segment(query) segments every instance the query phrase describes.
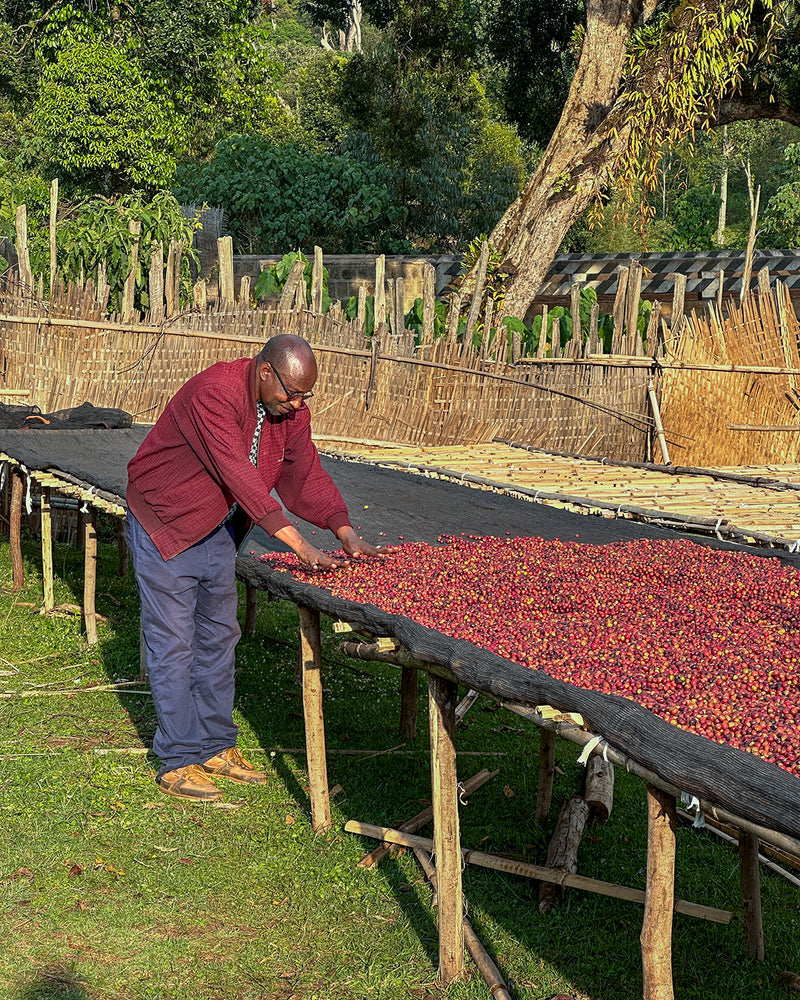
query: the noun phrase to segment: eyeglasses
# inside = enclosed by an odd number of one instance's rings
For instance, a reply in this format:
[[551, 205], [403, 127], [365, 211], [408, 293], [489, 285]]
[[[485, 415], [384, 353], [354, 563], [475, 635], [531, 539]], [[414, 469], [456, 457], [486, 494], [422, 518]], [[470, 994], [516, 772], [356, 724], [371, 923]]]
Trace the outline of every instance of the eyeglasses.
[[271, 366], [273, 372], [280, 384], [286, 396], [286, 402], [300, 400], [304, 401], [314, 396], [314, 391], [308, 391], [304, 392], [300, 391], [290, 391], [283, 380], [275, 367]]

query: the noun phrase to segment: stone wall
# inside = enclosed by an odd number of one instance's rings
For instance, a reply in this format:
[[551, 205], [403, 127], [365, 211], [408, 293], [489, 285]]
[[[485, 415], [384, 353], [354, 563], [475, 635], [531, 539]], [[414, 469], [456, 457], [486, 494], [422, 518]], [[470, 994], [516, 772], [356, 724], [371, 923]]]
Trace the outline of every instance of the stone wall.
[[[385, 256], [385, 272], [388, 279], [404, 278], [404, 308], [407, 312], [423, 293], [423, 265], [427, 262], [434, 266], [436, 273], [435, 287], [437, 298], [441, 296], [445, 288], [460, 273], [461, 257], [453, 255], [414, 256]], [[363, 285], [369, 295], [374, 293], [374, 283], [376, 255], [332, 255], [324, 255], [324, 265], [329, 272], [328, 290], [332, 299], [344, 302], [358, 293], [358, 289]], [[235, 289], [238, 297], [240, 280], [244, 275], [249, 275], [253, 286], [262, 270], [281, 259], [279, 255], [233, 255]]]

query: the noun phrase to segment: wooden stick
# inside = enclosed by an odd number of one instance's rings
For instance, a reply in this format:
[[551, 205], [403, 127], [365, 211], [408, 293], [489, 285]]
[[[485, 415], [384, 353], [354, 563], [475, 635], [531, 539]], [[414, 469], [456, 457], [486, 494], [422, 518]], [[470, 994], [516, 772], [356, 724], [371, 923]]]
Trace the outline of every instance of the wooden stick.
[[316, 314], [321, 314], [322, 312], [324, 271], [323, 252], [319, 246], [314, 246], [314, 261], [312, 269], [311, 309]]
[[[481, 787], [496, 776], [500, 772], [483, 769], [462, 783], [460, 794], [462, 801], [470, 796]], [[433, 806], [428, 806], [410, 819], [396, 826], [401, 832], [413, 833], [433, 820]], [[389, 843], [383, 843], [360, 859], [356, 867], [370, 868], [379, 863], [396, 845]]]
[[[583, 876], [554, 871], [545, 867], [508, 859], [477, 851], [461, 848], [463, 861], [483, 867], [542, 881], [551, 881], [567, 886], [633, 902], [644, 903], [646, 895], [644, 891]], [[352, 820], [346, 823], [344, 829], [348, 832], [410, 847], [419, 846], [430, 852], [433, 847], [433, 840], [392, 829]], [[729, 924], [733, 917], [733, 912], [675, 899], [675, 912], [723, 924]]]
[[765, 956], [760, 883], [760, 872], [758, 860], [759, 838], [743, 832], [739, 838], [740, 884], [744, 925], [745, 951], [748, 958], [763, 961]]
[[56, 282], [57, 268], [57, 253], [56, 232], [59, 182], [57, 177], [51, 182], [50, 193], [49, 234], [50, 268], [50, 277], [49, 290], [50, 298], [52, 299]]
[[419, 688], [418, 683], [418, 672], [416, 668], [410, 667], [401, 667], [400, 701], [400, 717], [398, 731], [401, 736], [410, 740], [416, 736], [417, 729]]
[[740, 291], [740, 302], [743, 302], [749, 293], [749, 287], [752, 270], [752, 266], [755, 244], [757, 236], [757, 220], [759, 209], [761, 186], [758, 185], [756, 193], [753, 211], [750, 222], [748, 238], [745, 255], [745, 260], [742, 277], [742, 283]]
[[319, 834], [330, 829], [332, 824], [328, 788], [323, 709], [322, 705], [320, 613], [314, 609], [298, 605], [301, 645], [303, 698], [312, 818], [312, 829]]
[[26, 204], [16, 207], [15, 218], [16, 248], [18, 257], [18, 268], [19, 278], [25, 294], [30, 295], [33, 290], [33, 278], [30, 267], [28, 243], [27, 214]]
[[671, 949], [674, 902], [676, 805], [674, 797], [652, 785], [647, 785], [648, 836], [646, 891], [644, 919], [640, 939], [642, 956], [644, 989], [643, 994], [644, 1000], [673, 1000], [674, 994], [672, 978]]
[[552, 799], [552, 794], [555, 770], [555, 733], [550, 730], [542, 730], [540, 736], [539, 766], [537, 800], [534, 821], [537, 826], [541, 826], [549, 815]]
[[439, 937], [439, 963], [438, 976], [443, 985], [447, 985], [463, 976], [464, 963], [463, 896], [462, 888], [456, 757], [453, 739], [457, 690], [455, 683], [433, 675], [428, 675], [431, 758], [432, 802], [434, 820], [434, 848], [439, 874], [439, 900], [438, 915]]
[[11, 497], [9, 515], [9, 536], [12, 564], [12, 587], [15, 592], [24, 588], [24, 566], [21, 548], [21, 533], [22, 503], [24, 488], [22, 473], [17, 467], [11, 467]]
[[96, 512], [92, 506], [84, 516], [84, 572], [83, 611], [87, 643], [94, 646], [98, 641], [97, 628], [97, 617], [95, 601], [96, 593], [97, 567], [97, 545]]
[[50, 487], [44, 487], [41, 492], [40, 503], [41, 525], [42, 569], [43, 581], [43, 609], [45, 613], [52, 612], [55, 606], [54, 601], [54, 581], [51, 502], [51, 491]]
[[[513, 1000], [498, 968], [481, 943], [468, 918], [464, 915], [463, 919], [464, 939], [470, 953], [490, 990], [492, 997], [502, 1000]], [[438, 906], [438, 881], [435, 868], [429, 854], [421, 848], [417, 847], [414, 852], [433, 889], [434, 896], [432, 905]]]

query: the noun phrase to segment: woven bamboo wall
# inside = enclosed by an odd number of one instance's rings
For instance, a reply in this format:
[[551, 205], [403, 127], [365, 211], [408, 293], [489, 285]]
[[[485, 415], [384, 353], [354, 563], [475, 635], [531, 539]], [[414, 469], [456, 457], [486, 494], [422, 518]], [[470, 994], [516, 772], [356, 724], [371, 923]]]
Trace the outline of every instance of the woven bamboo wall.
[[[690, 465], [764, 465], [800, 462], [800, 395], [797, 374], [667, 369], [663, 374], [661, 409], [674, 463]], [[773, 293], [767, 289], [740, 302], [733, 300], [689, 318], [677, 342], [665, 356], [686, 364], [800, 369], [800, 327], [786, 287], [778, 282]]]
[[374, 353], [359, 320], [346, 321], [338, 310], [316, 317], [304, 309], [275, 308], [267, 312], [241, 304], [223, 311], [209, 310], [190, 312], [161, 323], [109, 321], [94, 298], [91, 283], [84, 289], [72, 288], [46, 303], [23, 297], [11, 282], [0, 296], [0, 364], [5, 387], [29, 389], [31, 401], [47, 412], [87, 402], [124, 408], [139, 422], [154, 421], [177, 389], [193, 374], [215, 362], [255, 354], [263, 342], [276, 333], [295, 332], [307, 338], [319, 355], [320, 373], [313, 405], [315, 431], [330, 436], [396, 441], [411, 444], [448, 444], [486, 441], [497, 435], [556, 450], [601, 453], [618, 458], [644, 458], [649, 422], [646, 410], [646, 376], [642, 371], [581, 365], [580, 360], [524, 367], [482, 358], [478, 349], [465, 351], [455, 338], [426, 339], [416, 349], [409, 331], [396, 336], [384, 327]]

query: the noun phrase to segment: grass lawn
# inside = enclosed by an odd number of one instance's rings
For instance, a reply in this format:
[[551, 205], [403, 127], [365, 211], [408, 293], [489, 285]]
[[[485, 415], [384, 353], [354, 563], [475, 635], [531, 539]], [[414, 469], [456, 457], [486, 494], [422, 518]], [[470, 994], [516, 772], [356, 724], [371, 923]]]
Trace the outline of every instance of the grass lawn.
[[[376, 844], [342, 832], [348, 818], [390, 825], [416, 814], [430, 798], [426, 698], [421, 696], [419, 737], [411, 744], [397, 737], [399, 673], [390, 667], [343, 660], [329, 631], [325, 633], [326, 724], [334, 829], [324, 837], [312, 834], [303, 744], [302, 705], [295, 675], [298, 648], [296, 608], [260, 597], [257, 634], [244, 637], [238, 649], [237, 723], [241, 750], [270, 776], [267, 786], [251, 788], [225, 783], [223, 804], [197, 805], [163, 796], [154, 783], [155, 763], [147, 751], [155, 727], [152, 701], [138, 680], [138, 605], [133, 579], [118, 577], [116, 547], [101, 543], [97, 608], [106, 618], [97, 647], [87, 648], [77, 615], [41, 616], [40, 552], [34, 539], [25, 543], [25, 589], [12, 592], [9, 543], [0, 539], [0, 905], [5, 935], [0, 957], [0, 1000], [314, 1000], [393, 1000], [436, 997], [436, 931], [429, 891], [411, 851], [392, 855], [373, 871], [356, 868], [357, 859]], [[559, 993], [594, 1000], [635, 1000], [642, 992], [639, 940], [642, 907], [574, 891], [547, 917], [538, 912], [536, 886], [521, 878], [468, 866], [463, 883], [473, 926], [509, 981], [514, 998], [550, 998]], [[560, 802], [579, 788], [578, 748], [559, 742], [554, 806], [547, 829], [534, 828], [538, 738], [536, 730], [481, 698], [467, 717], [458, 739], [460, 777], [488, 768], [501, 771], [462, 811], [462, 844], [543, 864]], [[675, 918], [673, 958], [676, 995], [683, 1000], [787, 999], [781, 971], [800, 972], [800, 890], [765, 869], [761, 872], [767, 959], [762, 964], [745, 960], [740, 919], [725, 927], [681, 916]], [[618, 771], [614, 808], [606, 827], [589, 829], [580, 852], [580, 873], [643, 888], [646, 822], [643, 782]], [[684, 825], [678, 832], [677, 893], [684, 899], [739, 910], [737, 854], [710, 834]], [[81, 602], [82, 554], [56, 546], [56, 604]], [[457, 1000], [489, 998], [488, 988], [469, 961], [469, 979], [448, 991]], [[124, 691], [101, 691], [86, 686], [132, 681]]]

